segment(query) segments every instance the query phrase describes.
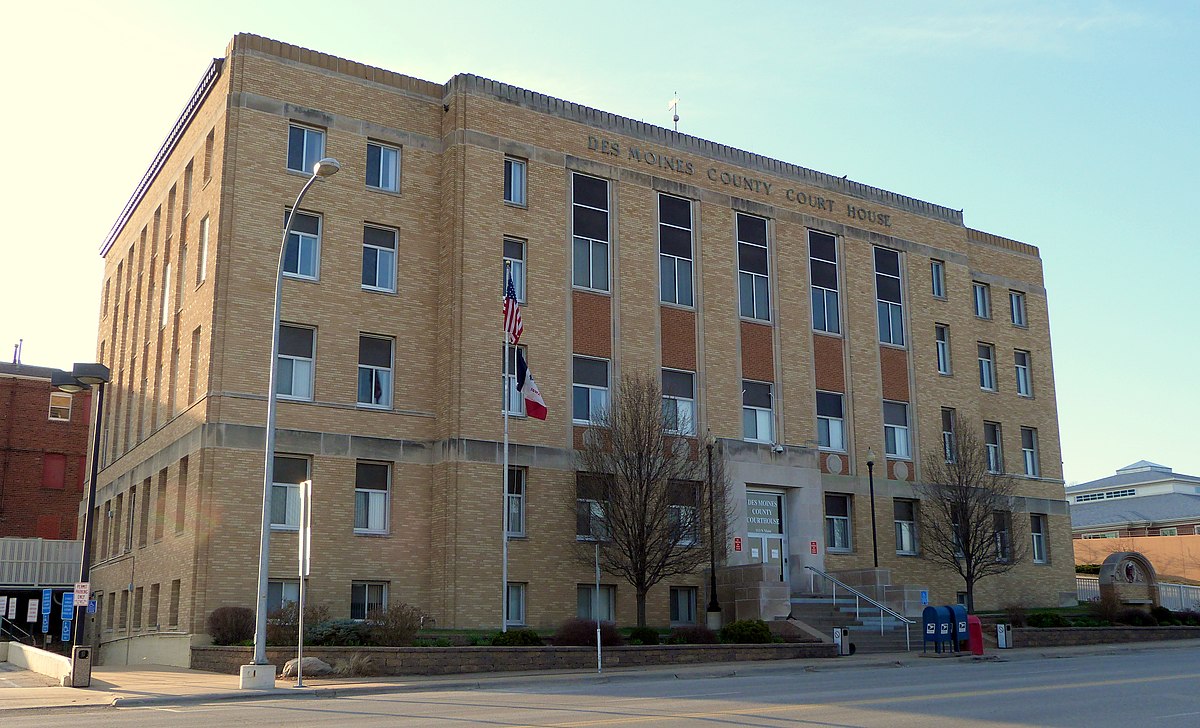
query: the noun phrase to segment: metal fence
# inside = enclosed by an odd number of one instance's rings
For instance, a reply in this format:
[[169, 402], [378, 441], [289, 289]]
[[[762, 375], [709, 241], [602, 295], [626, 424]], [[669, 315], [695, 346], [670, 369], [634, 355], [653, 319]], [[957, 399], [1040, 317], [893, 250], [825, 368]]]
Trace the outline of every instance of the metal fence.
[[1084, 576], [1076, 575], [1077, 598], [1079, 602], [1094, 601], [1099, 599], [1100, 595], [1098, 577], [1094, 576]]
[[78, 578], [82, 556], [82, 540], [49, 540], [37, 538], [0, 538], [0, 587], [63, 587], [73, 585]]
[[[1200, 610], [1200, 586], [1172, 583], [1160, 583], [1158, 584], [1159, 594], [1159, 601], [1161, 605], [1173, 611], [1192, 610]], [[1100, 596], [1098, 577], [1092, 576], [1076, 575], [1077, 597], [1080, 602], [1098, 600]]]

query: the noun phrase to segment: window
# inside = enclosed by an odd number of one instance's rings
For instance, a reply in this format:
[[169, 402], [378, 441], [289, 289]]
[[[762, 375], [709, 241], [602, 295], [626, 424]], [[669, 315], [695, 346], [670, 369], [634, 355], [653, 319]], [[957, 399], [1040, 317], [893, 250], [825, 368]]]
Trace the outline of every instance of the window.
[[357, 403], [361, 406], [387, 409], [391, 407], [392, 393], [392, 365], [393, 339], [364, 335], [360, 335], [359, 346], [358, 385]]
[[[321, 233], [321, 220], [319, 216], [296, 211], [285, 250], [283, 271], [285, 275], [315, 280], [318, 276]], [[284, 220], [285, 227], [290, 213], [286, 212]]]
[[660, 292], [660, 301], [686, 306], [693, 306], [693, 265], [691, 203], [686, 199], [660, 194], [659, 201]]
[[166, 327], [170, 319], [172, 299], [170, 295], [171, 281], [171, 265], [169, 262], [164, 265], [164, 274], [161, 303], [160, 327]]
[[171, 582], [170, 589], [168, 615], [168, 627], [176, 627], [179, 623], [179, 609], [180, 603], [181, 579], [176, 579]]
[[399, 191], [399, 171], [400, 149], [372, 142], [367, 142], [366, 185], [371, 188], [394, 192]]
[[933, 259], [931, 262], [931, 281], [932, 295], [937, 298], [946, 299], [945, 286], [945, 265], [944, 261]]
[[996, 555], [996, 560], [1002, 562], [1008, 562], [1012, 557], [1011, 532], [1011, 513], [996, 510], [993, 514], [993, 530], [995, 539]]
[[833, 551], [850, 551], [852, 546], [851, 533], [852, 535], [851, 524], [850, 496], [839, 494], [825, 494], [825, 512], [827, 549]]
[[296, 604], [299, 600], [299, 580], [269, 580], [268, 585], [267, 614], [277, 611], [288, 604]]
[[[577, 585], [577, 617], [584, 620], [615, 621], [615, 597], [616, 587], [609, 585], [600, 585], [598, 594], [595, 585]], [[597, 612], [597, 595], [599, 599]]]
[[511, 157], [504, 157], [504, 202], [520, 206], [526, 206], [526, 189], [527, 161]]
[[506, 625], [513, 626], [523, 626], [526, 622], [526, 583], [508, 582], [506, 592], [505, 617]]
[[694, 391], [694, 373], [667, 369], [662, 369], [662, 410], [665, 430], [674, 434], [691, 436], [696, 434]]
[[825, 392], [817, 391], [816, 398], [818, 437], [819, 448], [837, 451], [845, 451], [843, 401], [843, 395], [838, 393]]
[[380, 534], [388, 532], [389, 516], [389, 489], [391, 469], [388, 464], [365, 462], [356, 462], [355, 501], [355, 512], [354, 529], [356, 533], [373, 533]]
[[884, 419], [885, 451], [887, 456], [904, 459], [910, 458], [910, 452], [908, 418], [908, 407], [907, 403], [883, 401]]
[[521, 468], [509, 468], [506, 504], [506, 527], [507, 535], [511, 537], [525, 537], [525, 497], [526, 471]]
[[991, 319], [991, 311], [990, 285], [979, 282], [973, 282], [974, 308], [975, 316], [984, 319]]
[[576, 479], [577, 501], [577, 541], [608, 540], [608, 533], [605, 510], [606, 489], [604, 480], [600, 477], [580, 473]]
[[352, 586], [351, 611], [350, 619], [363, 620], [375, 612], [386, 609], [387, 601], [387, 583], [380, 583], [354, 582]]
[[884, 248], [875, 248], [874, 253], [878, 323], [880, 342], [900, 346], [904, 345], [903, 311], [899, 255], [897, 251]]
[[1028, 351], [1014, 350], [1015, 376], [1016, 386], [1018, 395], [1027, 397], [1031, 397], [1032, 393], [1030, 369], [1030, 354]]
[[511, 416], [526, 416], [524, 396], [518, 391], [517, 366], [517, 351], [520, 350], [523, 357], [527, 357], [527, 347], [506, 345], [505, 350], [508, 355], [507, 369], [501, 371], [505, 379], [505, 400], [503, 405]]
[[1160, 536], [1178, 536], [1178, 527], [1164, 527], [1159, 529], [1158, 534]]
[[695, 624], [696, 617], [697, 587], [670, 587], [670, 621], [672, 626], [690, 624]]
[[997, 391], [997, 385], [995, 371], [994, 348], [989, 344], [980, 343], [977, 345], [979, 374], [979, 383], [981, 389], [989, 391]]
[[154, 541], [156, 542], [161, 541], [164, 535], [166, 510], [167, 484], [167, 469], [164, 468], [158, 472], [158, 481], [156, 489], [155, 506]]
[[505, 237], [503, 241], [504, 269], [504, 277], [501, 283], [501, 297], [505, 292], [508, 278], [511, 277], [518, 301], [522, 303], [526, 303], [525, 248], [525, 242], [518, 239]]
[[138, 586], [134, 591], [132, 629], [141, 630], [142, 626], [142, 618], [144, 599], [144, 587]]
[[743, 408], [743, 427], [744, 439], [757, 442], [773, 442], [772, 384], [743, 380]]
[[1001, 431], [999, 423], [989, 422], [985, 422], [984, 427], [986, 456], [988, 472], [995, 473], [999, 473], [1003, 472], [1003, 462], [1001, 442]]
[[912, 500], [894, 500], [894, 514], [896, 553], [904, 555], [917, 555], [916, 509], [918, 504]]
[[149, 533], [149, 517], [151, 497], [151, 477], [146, 477], [141, 488], [143, 495], [141, 499], [138, 544], [139, 548], [147, 545]]
[[64, 392], [51, 392], [49, 400], [49, 420], [56, 421], [70, 421], [71, 417], [72, 401], [72, 394]]
[[180, 459], [179, 465], [176, 497], [175, 534], [180, 534], [185, 530], [186, 517], [189, 463], [187, 456]]
[[943, 450], [944, 458], [946, 463], [955, 463], [957, 459], [956, 418], [956, 411], [952, 408], [941, 408]]
[[836, 241], [834, 236], [809, 229], [808, 235], [810, 262], [811, 297], [813, 330], [840, 334], [839, 294]]
[[1042, 514], [1031, 514], [1030, 518], [1031, 524], [1032, 552], [1031, 556], [1034, 563], [1047, 563], [1046, 537], [1047, 531], [1047, 525], [1046, 516]]
[[[1082, 539], [1091, 539], [1112, 538], [1114, 539], [1119, 537], [1119, 532], [1113, 531], [1108, 532], [1083, 534]], [[1200, 535], [1200, 527], [1196, 527], [1196, 533]]]
[[300, 484], [309, 480], [309, 461], [305, 458], [301, 457], [274, 455], [271, 501], [271, 523], [273, 528], [298, 529], [300, 524]]
[[315, 329], [285, 324], [280, 324], [279, 348], [276, 377], [276, 394], [282, 398], [312, 401], [313, 395], [315, 344]]
[[583, 425], [600, 423], [604, 416], [608, 405], [609, 383], [609, 361], [579, 356], [573, 356], [572, 414], [574, 423]]
[[947, 375], [951, 374], [949, 335], [949, 326], [944, 324], [936, 324], [935, 329], [937, 370], [939, 374]]
[[572, 178], [573, 286], [607, 292], [609, 287], [609, 184], [606, 180], [575, 173]]
[[114, 628], [115, 606], [116, 592], [108, 593], [108, 600], [105, 621], [105, 629], [112, 632]]
[[198, 258], [196, 276], [196, 285], [198, 286], [206, 280], [207, 272], [207, 261], [209, 245], [210, 227], [210, 220], [209, 216], [205, 216], [200, 222], [199, 233], [199, 243]]
[[153, 583], [150, 588], [148, 608], [147, 628], [158, 630], [159, 627], [159, 613], [160, 587], [160, 583]]
[[[190, 354], [190, 361], [187, 396], [187, 404], [191, 404], [196, 401], [197, 391], [199, 385], [200, 365], [201, 327], [198, 327], [192, 332]], [[136, 369], [136, 361], [131, 365], [131, 369]], [[127, 418], [129, 414], [129, 410], [127, 409]], [[128, 430], [128, 419], [126, 426]]]
[[364, 226], [363, 237], [362, 287], [368, 290], [390, 292], [396, 292], [396, 256], [397, 234], [396, 230], [372, 226]]
[[739, 303], [741, 317], [766, 321], [770, 320], [769, 271], [768, 258], [767, 229], [766, 219], [740, 213], [736, 213], [736, 230], [739, 272]]
[[1037, 438], [1037, 432], [1035, 428], [1021, 427], [1022, 455], [1025, 475], [1031, 477], [1039, 477], [1040, 473]]
[[311, 174], [316, 164], [324, 155], [325, 133], [320, 130], [291, 124], [289, 128], [287, 159], [287, 169], [294, 171]]
[[1027, 323], [1025, 293], [1019, 291], [1009, 290], [1011, 320], [1013, 325], [1020, 327], [1026, 327]]
[[701, 529], [699, 502], [700, 491], [697, 483], [677, 481], [668, 483], [668, 530], [674, 536], [676, 545], [691, 546], [699, 542]]

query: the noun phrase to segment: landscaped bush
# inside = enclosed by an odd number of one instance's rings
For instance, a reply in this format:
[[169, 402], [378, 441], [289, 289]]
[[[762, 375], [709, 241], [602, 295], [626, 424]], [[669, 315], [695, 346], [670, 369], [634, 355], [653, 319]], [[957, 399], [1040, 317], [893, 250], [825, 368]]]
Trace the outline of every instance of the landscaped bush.
[[1185, 610], [1183, 611], [1175, 612], [1174, 615], [1183, 625], [1190, 626], [1200, 626], [1200, 612], [1189, 610]]
[[1111, 626], [1111, 623], [1105, 620], [1098, 619], [1088, 616], [1080, 616], [1069, 619], [1072, 627], [1106, 627]]
[[1111, 624], [1117, 621], [1119, 615], [1124, 608], [1119, 599], [1112, 591], [1102, 593], [1099, 599], [1090, 601], [1087, 604], [1089, 610], [1094, 618]]
[[1137, 608], [1128, 608], [1121, 611], [1117, 617], [1117, 622], [1130, 626], [1158, 626], [1158, 621], [1147, 612]]
[[1042, 628], [1059, 628], [1072, 626], [1071, 624], [1065, 617], [1057, 613], [1050, 612], [1046, 613], [1035, 613], [1030, 615], [1027, 619], [1027, 623], [1029, 627]]
[[665, 640], [666, 644], [716, 644], [720, 641], [717, 634], [704, 625], [689, 625], [674, 628]]
[[535, 630], [529, 629], [517, 629], [504, 632], [498, 632], [492, 636], [491, 641], [492, 646], [542, 646], [544, 642]]
[[[268, 613], [267, 634], [267, 644], [271, 646], [292, 646], [297, 644], [298, 634], [298, 604], [294, 601], [287, 601], [279, 608]], [[306, 605], [304, 612], [306, 631], [308, 627], [331, 619], [331, 613], [326, 605]]]
[[214, 645], [230, 645], [253, 639], [255, 634], [255, 615], [254, 611], [246, 607], [225, 606], [216, 609], [210, 613], [206, 621], [206, 626]]
[[737, 620], [723, 627], [720, 631], [720, 639], [722, 643], [741, 644], [761, 644], [772, 643], [774, 639], [766, 622], [762, 620]]
[[[575, 618], [565, 621], [554, 634], [552, 641], [555, 646], [595, 646], [596, 621]], [[624, 642], [614, 623], [601, 621], [600, 625], [602, 646], [621, 646]]]
[[1161, 606], [1155, 606], [1150, 609], [1150, 615], [1156, 619], [1161, 624], [1173, 619], [1174, 617], [1173, 612], [1168, 608]]
[[368, 636], [371, 645], [399, 647], [412, 645], [415, 637], [421, 626], [425, 616], [423, 612], [415, 607], [404, 603], [399, 603], [380, 610], [375, 610], [367, 614]]
[[306, 628], [305, 633], [306, 644], [317, 646], [367, 646], [371, 644], [369, 626], [364, 622], [346, 619], [325, 621]]
[[1028, 610], [1023, 604], [1016, 603], [1005, 606], [1003, 610], [1008, 623], [1015, 627], [1023, 627], [1027, 626], [1028, 614]]
[[1083, 574], [1098, 575], [1101, 567], [1101, 564], [1077, 564], [1074, 571], [1078, 574]]
[[630, 631], [629, 640], [631, 644], [651, 645], [655, 645], [659, 644], [659, 634], [655, 629], [648, 627], [635, 627]]

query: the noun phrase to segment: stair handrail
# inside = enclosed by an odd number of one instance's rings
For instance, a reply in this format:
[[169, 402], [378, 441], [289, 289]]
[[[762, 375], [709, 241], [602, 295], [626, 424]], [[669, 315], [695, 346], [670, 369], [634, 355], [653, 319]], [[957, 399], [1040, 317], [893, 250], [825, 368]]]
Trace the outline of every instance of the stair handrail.
[[829, 574], [807, 564], [804, 568], [823, 577], [846, 590], [852, 594], [893, 617], [909, 625], [916, 623], [915, 620], [908, 618], [865, 594], [857, 590]]

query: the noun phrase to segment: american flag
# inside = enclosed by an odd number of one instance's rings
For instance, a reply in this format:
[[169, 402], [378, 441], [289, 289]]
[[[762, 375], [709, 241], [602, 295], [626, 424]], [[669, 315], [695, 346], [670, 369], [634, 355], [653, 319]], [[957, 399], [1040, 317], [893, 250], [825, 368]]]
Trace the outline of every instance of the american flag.
[[504, 329], [508, 336], [510, 344], [517, 344], [523, 332], [523, 327], [519, 305], [511, 275], [507, 278], [503, 310], [504, 318]]

